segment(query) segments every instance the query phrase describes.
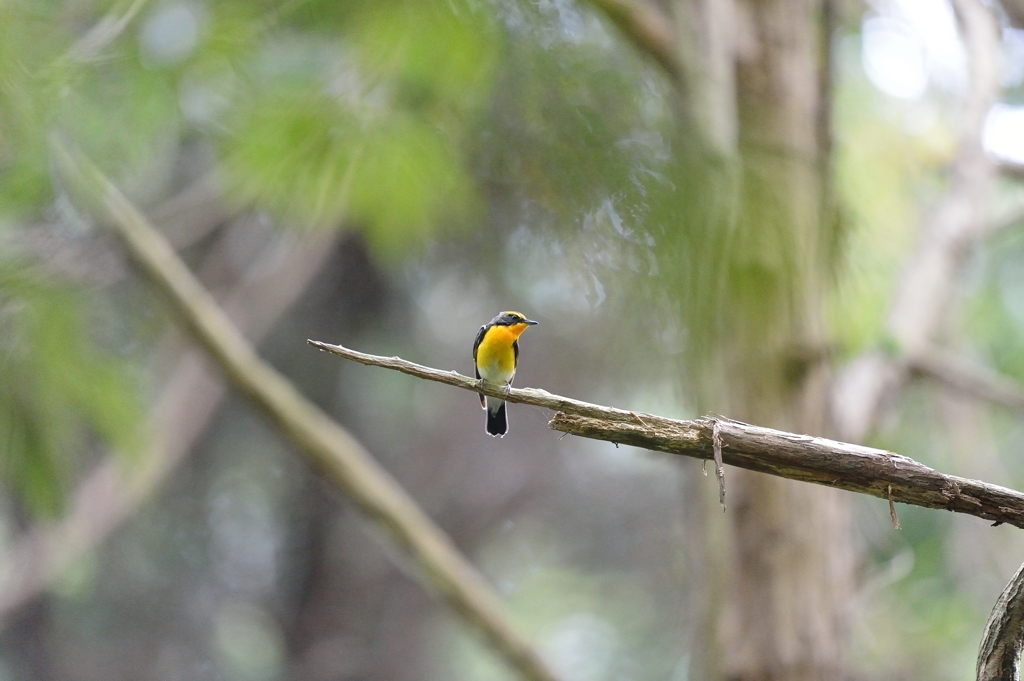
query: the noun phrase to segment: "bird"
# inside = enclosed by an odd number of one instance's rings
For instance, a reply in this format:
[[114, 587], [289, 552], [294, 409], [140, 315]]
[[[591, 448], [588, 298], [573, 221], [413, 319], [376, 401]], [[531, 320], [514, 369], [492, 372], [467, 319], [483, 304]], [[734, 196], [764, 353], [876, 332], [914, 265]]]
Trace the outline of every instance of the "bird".
[[[480, 383], [503, 385], [507, 391], [510, 387], [516, 371], [519, 355], [518, 338], [528, 327], [539, 323], [528, 319], [523, 314], [513, 311], [503, 311], [488, 323], [480, 327], [473, 346], [473, 357], [475, 365], [475, 375]], [[486, 432], [493, 437], [503, 437], [508, 431], [508, 423], [505, 400], [480, 394], [481, 405], [486, 411]]]

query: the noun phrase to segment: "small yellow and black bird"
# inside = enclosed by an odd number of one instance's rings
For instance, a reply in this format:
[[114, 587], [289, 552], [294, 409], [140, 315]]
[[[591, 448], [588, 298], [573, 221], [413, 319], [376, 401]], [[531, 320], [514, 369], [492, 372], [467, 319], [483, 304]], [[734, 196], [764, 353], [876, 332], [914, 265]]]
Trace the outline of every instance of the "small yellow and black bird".
[[[510, 387], [517, 367], [519, 354], [518, 338], [528, 326], [538, 324], [518, 312], [506, 311], [499, 314], [486, 325], [481, 326], [474, 342], [473, 351], [476, 378], [485, 382]], [[503, 436], [508, 432], [506, 404], [503, 399], [480, 395], [481, 405], [486, 411], [486, 432], [494, 437]]]

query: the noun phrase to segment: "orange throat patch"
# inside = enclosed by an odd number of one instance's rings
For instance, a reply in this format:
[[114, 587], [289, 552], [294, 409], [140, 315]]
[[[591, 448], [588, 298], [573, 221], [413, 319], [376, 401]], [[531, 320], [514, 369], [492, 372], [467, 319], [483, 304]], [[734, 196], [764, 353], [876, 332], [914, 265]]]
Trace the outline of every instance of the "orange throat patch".
[[529, 325], [525, 324], [518, 324], [507, 326], [495, 326], [489, 329], [477, 351], [477, 365], [482, 377], [490, 382], [504, 383], [510, 380], [515, 371], [515, 358], [512, 345]]

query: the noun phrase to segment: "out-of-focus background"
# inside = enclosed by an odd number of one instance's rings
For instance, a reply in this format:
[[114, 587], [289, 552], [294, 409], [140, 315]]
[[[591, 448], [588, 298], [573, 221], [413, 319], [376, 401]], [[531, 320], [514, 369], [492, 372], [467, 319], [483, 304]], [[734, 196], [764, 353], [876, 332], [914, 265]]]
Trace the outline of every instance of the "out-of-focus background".
[[[516, 383], [599, 403], [680, 418], [711, 411], [779, 427], [865, 441], [953, 474], [1024, 488], [1024, 420], [1016, 409], [912, 368], [922, 342], [980, 374], [1024, 383], [1024, 4], [934, 0], [594, 3], [565, 0], [330, 1], [322, 0], [0, 0], [0, 680], [508, 679], [512, 674], [420, 584], [355, 511], [209, 364], [82, 194], [72, 191], [52, 158], [55, 136], [86, 153], [154, 223], [268, 360], [366, 446], [478, 566], [555, 669], [569, 680], [761, 678], [968, 679], [989, 608], [1024, 556], [1020, 530], [938, 511], [897, 506], [903, 530], [894, 531], [885, 501], [845, 494], [808, 498], [793, 517], [760, 500], [791, 498], [807, 485], [765, 492], [760, 478], [727, 469], [728, 512], [699, 462], [554, 434], [544, 410], [512, 404], [508, 437], [488, 438], [476, 395], [314, 352], [307, 337], [470, 374], [475, 331], [500, 310], [516, 309], [541, 323], [525, 332]], [[747, 571], [760, 564], [799, 593], [833, 593], [818, 615], [777, 616]], [[816, 675], [757, 676], [754, 670], [811, 649], [830, 651]], [[823, 639], [787, 652], [737, 644], [804, 624]], [[830, 520], [808, 539], [756, 529], [765, 516]], [[913, 279], [925, 252], [945, 257], [948, 277]]]

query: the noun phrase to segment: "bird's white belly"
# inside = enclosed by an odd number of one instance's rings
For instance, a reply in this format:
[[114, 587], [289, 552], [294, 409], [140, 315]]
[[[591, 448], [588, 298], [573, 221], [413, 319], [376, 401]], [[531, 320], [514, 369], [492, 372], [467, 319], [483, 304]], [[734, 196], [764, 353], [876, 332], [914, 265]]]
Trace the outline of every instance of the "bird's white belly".
[[509, 372], [506, 367], [501, 367], [502, 363], [497, 361], [493, 361], [488, 363], [478, 366], [478, 370], [481, 377], [487, 382], [501, 385], [509, 382], [514, 374], [514, 368]]

